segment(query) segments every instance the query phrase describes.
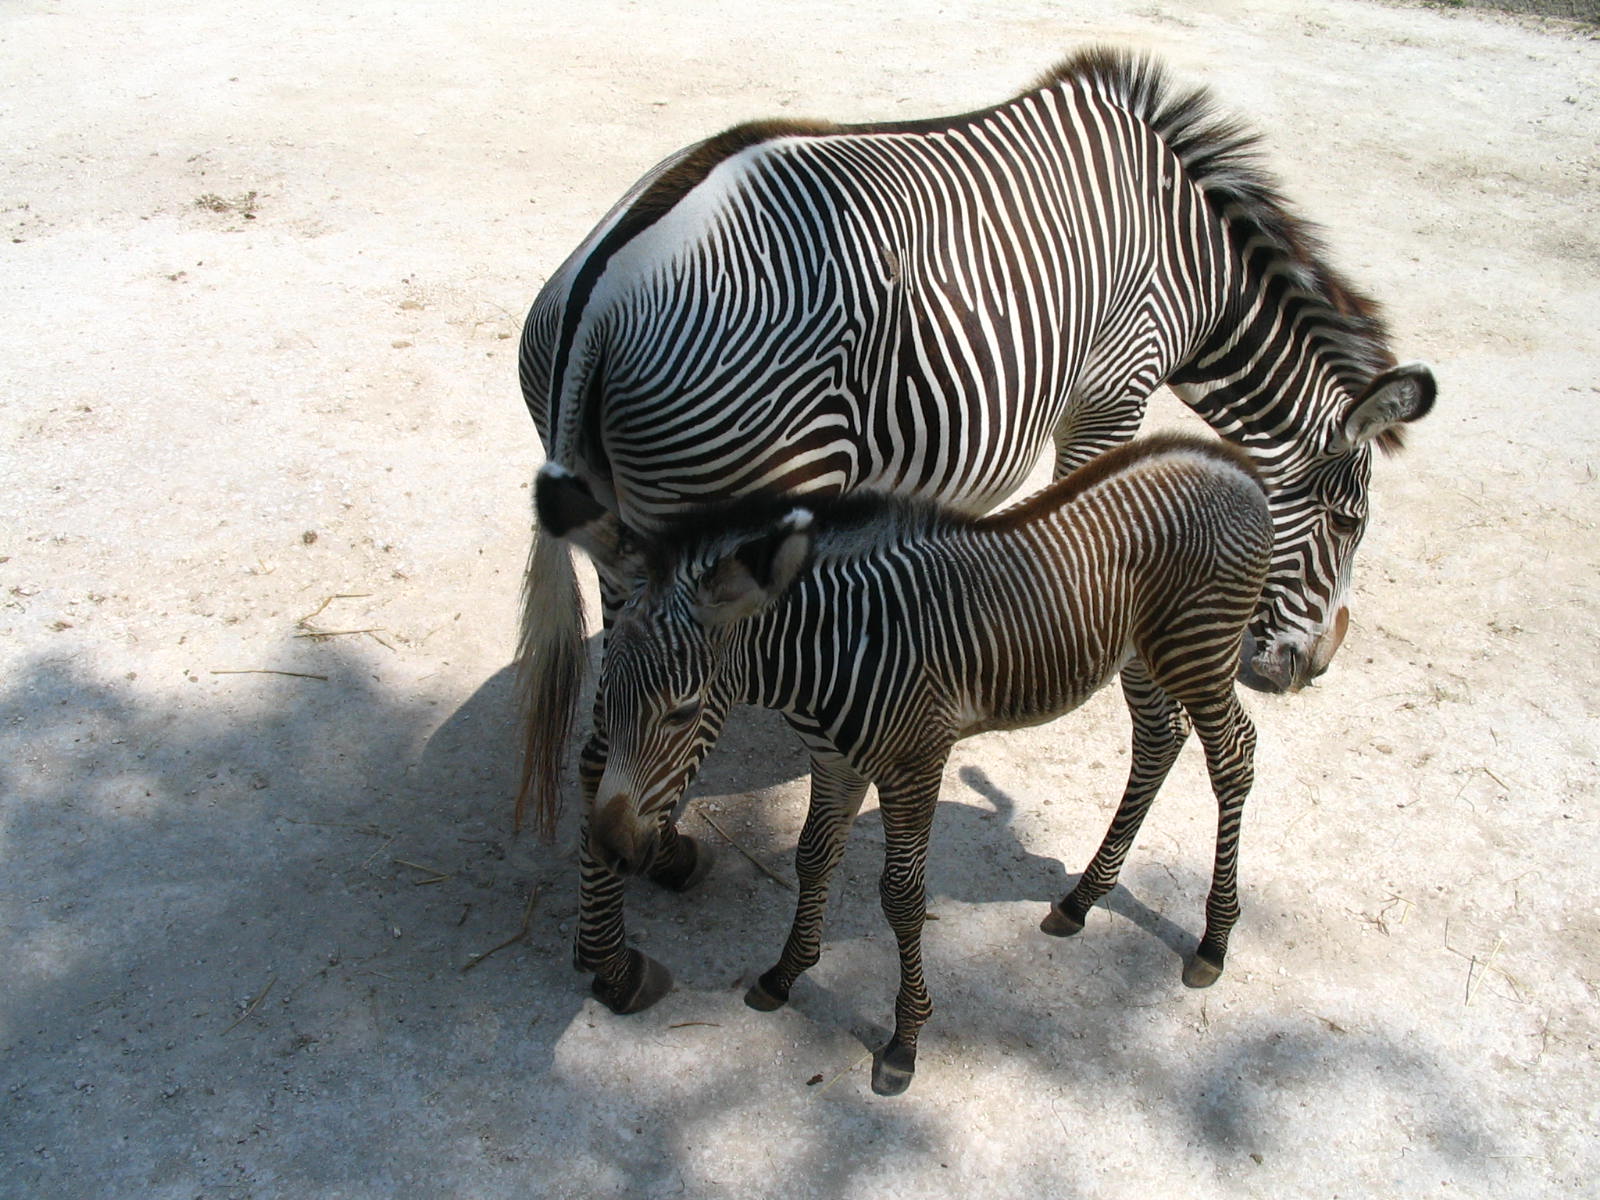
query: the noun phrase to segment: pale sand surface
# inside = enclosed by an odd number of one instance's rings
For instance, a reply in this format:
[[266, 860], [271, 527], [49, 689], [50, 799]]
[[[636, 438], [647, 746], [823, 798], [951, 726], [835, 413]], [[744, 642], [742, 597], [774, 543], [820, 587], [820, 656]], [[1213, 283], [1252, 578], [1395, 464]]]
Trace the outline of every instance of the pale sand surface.
[[[1600, 874], [1595, 865], [1600, 249], [1600, 45], [1586, 31], [1475, 12], [1308, 0], [1197, 3], [898, 3], [891, 17], [841, 3], [347, 4], [18, 0], [0, 12], [0, 660], [0, 1194], [9, 1197], [1485, 1196], [1580, 1195], [1596, 1178]], [[514, 335], [540, 284], [633, 178], [670, 150], [745, 118], [783, 114], [862, 120], [954, 112], [1004, 98], [1091, 38], [1154, 49], [1260, 127], [1287, 191], [1326, 231], [1336, 263], [1389, 307], [1398, 355], [1434, 364], [1441, 400], [1402, 458], [1380, 461], [1347, 647], [1319, 686], [1291, 698], [1245, 697], [1262, 733], [1242, 870], [1244, 914], [1223, 981], [1199, 994], [1179, 984], [1179, 956], [1200, 929], [1213, 811], [1196, 747], [1185, 752], [1110, 903], [1073, 942], [1045, 939], [1036, 923], [1097, 844], [1126, 768], [1126, 719], [1115, 689], [1055, 726], [966, 742], [952, 762], [930, 870], [929, 978], [937, 1007], [907, 1096], [873, 1097], [861, 1057], [890, 1016], [895, 960], [875, 896], [880, 829], [865, 815], [841, 873], [825, 956], [782, 1013], [748, 1011], [740, 981], [776, 956], [792, 898], [731, 848], [694, 897], [634, 889], [631, 929], [678, 977], [659, 1007], [619, 1020], [591, 1001], [567, 961], [575, 903], [570, 812], [556, 849], [511, 836], [510, 654], [537, 443], [515, 387]], [[803, 758], [778, 722], [748, 713], [708, 765], [686, 822], [714, 841], [701, 812], [782, 875], [801, 819]], [[463, 963], [514, 933], [536, 888], [529, 937], [463, 974]]]

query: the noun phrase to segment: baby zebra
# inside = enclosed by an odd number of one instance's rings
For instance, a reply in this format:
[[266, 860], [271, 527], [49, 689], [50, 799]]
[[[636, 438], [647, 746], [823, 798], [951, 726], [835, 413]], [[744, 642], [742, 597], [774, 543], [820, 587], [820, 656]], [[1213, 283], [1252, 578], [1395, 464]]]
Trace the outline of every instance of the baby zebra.
[[773, 496], [746, 499], [651, 540], [636, 538], [599, 505], [578, 478], [554, 466], [541, 471], [536, 492], [541, 524], [591, 554], [626, 601], [610, 632], [596, 709], [607, 750], [604, 769], [586, 773], [582, 887], [597, 918], [578, 931], [576, 965], [596, 973], [595, 992], [618, 1013], [646, 1008], [671, 987], [666, 969], [623, 942], [622, 881], [672, 851], [669, 815], [736, 701], [780, 710], [811, 749], [813, 794], [795, 858], [800, 890], [795, 921], [778, 962], [748, 991], [747, 1003], [765, 1010], [784, 1004], [798, 976], [817, 961], [828, 882], [870, 782], [878, 787], [886, 846], [880, 900], [899, 944], [900, 978], [893, 1038], [874, 1057], [873, 1088], [883, 1095], [902, 1092], [912, 1077], [918, 1034], [931, 1012], [921, 957], [925, 858], [944, 767], [953, 742], [978, 732], [1039, 723], [1075, 708], [1119, 672], [1134, 727], [1131, 771], [1122, 802], [1101, 847], [1073, 891], [1052, 908], [1041, 928], [1059, 936], [1081, 931], [1087, 910], [1112, 887], [1140, 823], [1193, 724], [1200, 735], [1220, 813], [1206, 930], [1183, 975], [1189, 986], [1206, 986], [1220, 975], [1237, 906], [1235, 872], [1241, 809], [1251, 783], [1255, 730], [1235, 697], [1233, 682], [1242, 636], [1268, 569], [1273, 533], [1263, 487], [1246, 459], [1223, 443], [1165, 436], [1115, 449], [1016, 507], [980, 519], [960, 516], [924, 500], [861, 492], [813, 503]]

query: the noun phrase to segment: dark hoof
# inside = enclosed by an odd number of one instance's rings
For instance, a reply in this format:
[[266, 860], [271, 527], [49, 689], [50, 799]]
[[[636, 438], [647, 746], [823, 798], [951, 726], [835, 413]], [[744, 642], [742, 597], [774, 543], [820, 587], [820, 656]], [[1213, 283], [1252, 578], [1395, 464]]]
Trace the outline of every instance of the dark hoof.
[[1190, 988], [1202, 988], [1210, 986], [1220, 977], [1223, 971], [1223, 966], [1221, 960], [1215, 960], [1198, 952], [1185, 965], [1182, 975], [1182, 982]]
[[871, 1087], [876, 1094], [884, 1096], [899, 1095], [906, 1091], [914, 1075], [916, 1051], [914, 1047], [908, 1049], [892, 1039], [889, 1044], [874, 1055]]
[[1041, 921], [1040, 930], [1053, 936], [1064, 937], [1074, 935], [1082, 931], [1084, 927], [1083, 921], [1070, 915], [1060, 904], [1053, 904], [1048, 915]]
[[714, 866], [715, 856], [707, 844], [697, 839], [681, 834], [678, 840], [679, 848], [672, 861], [659, 870], [650, 873], [651, 880], [660, 886], [679, 893], [688, 891], [704, 880]]
[[613, 986], [597, 977], [591, 987], [592, 993], [615, 1014], [625, 1015], [641, 1011], [653, 1005], [672, 989], [672, 976], [666, 967], [631, 947], [628, 951], [628, 965], [620, 982]]
[[789, 992], [779, 995], [778, 986], [765, 977], [772, 972], [770, 970], [750, 986], [750, 990], [744, 994], [744, 1002], [759, 1013], [773, 1013], [789, 1002]]

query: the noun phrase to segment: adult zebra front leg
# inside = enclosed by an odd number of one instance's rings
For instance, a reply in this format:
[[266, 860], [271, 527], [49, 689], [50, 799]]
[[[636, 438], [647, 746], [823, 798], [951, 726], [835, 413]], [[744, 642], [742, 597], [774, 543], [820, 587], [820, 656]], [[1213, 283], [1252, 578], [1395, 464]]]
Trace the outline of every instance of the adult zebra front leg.
[[872, 1088], [879, 1095], [898, 1095], [906, 1090], [914, 1074], [918, 1035], [934, 1009], [924, 981], [921, 937], [926, 915], [925, 870], [931, 827], [940, 790], [943, 754], [932, 769], [896, 784], [879, 783], [881, 812], [885, 834], [885, 862], [880, 882], [880, 900], [897, 941], [900, 963], [900, 983], [895, 1005], [896, 1025], [889, 1042], [873, 1056]]
[[589, 833], [593, 803], [605, 763], [605, 743], [598, 729], [585, 745], [578, 767], [583, 798], [583, 816], [579, 843], [580, 889], [578, 924], [574, 945], [574, 965], [577, 970], [595, 974], [590, 989], [614, 1013], [623, 1015], [647, 1009], [671, 990], [672, 978], [666, 967], [625, 943], [624, 910], [625, 880], [593, 853]]
[[796, 870], [799, 886], [796, 915], [778, 963], [759, 977], [746, 993], [746, 1004], [761, 1011], [772, 1011], [784, 1005], [797, 978], [818, 961], [830, 877], [842, 856], [848, 834], [868, 788], [867, 781], [841, 760], [824, 762], [813, 756], [810, 805], [796, 851]]
[[[1104, 381], [1077, 388], [1053, 434], [1054, 452], [1053, 479], [1063, 478], [1101, 454], [1130, 441], [1137, 433], [1145, 415], [1150, 395], [1159, 381], [1153, 374], [1153, 360], [1148, 355], [1142, 358], [1129, 376], [1120, 374], [1108, 384]], [[1148, 345], [1151, 337], [1147, 328], [1141, 342]]]

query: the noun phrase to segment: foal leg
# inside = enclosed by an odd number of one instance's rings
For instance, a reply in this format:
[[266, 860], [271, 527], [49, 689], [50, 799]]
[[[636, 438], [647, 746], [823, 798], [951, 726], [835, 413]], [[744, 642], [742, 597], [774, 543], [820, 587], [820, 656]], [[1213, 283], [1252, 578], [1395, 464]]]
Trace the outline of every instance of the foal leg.
[[1185, 967], [1182, 980], [1190, 987], [1206, 987], [1221, 975], [1230, 934], [1240, 912], [1237, 893], [1237, 856], [1243, 806], [1253, 781], [1253, 759], [1256, 742], [1255, 728], [1239, 703], [1230, 678], [1219, 695], [1204, 703], [1191, 703], [1187, 707], [1205, 751], [1210, 778], [1219, 809], [1213, 880], [1206, 904], [1207, 927], [1193, 958]]
[[848, 834], [866, 793], [868, 782], [842, 761], [826, 762], [813, 757], [810, 805], [796, 851], [796, 864], [799, 892], [795, 918], [779, 961], [746, 992], [745, 1002], [753, 1008], [771, 1012], [786, 1002], [796, 978], [818, 961], [829, 880], [843, 853]]
[[1058, 936], [1068, 936], [1082, 931], [1088, 910], [1115, 885], [1122, 866], [1153, 799], [1174, 763], [1188, 735], [1188, 723], [1180, 705], [1153, 681], [1144, 662], [1136, 656], [1122, 668], [1121, 683], [1134, 724], [1130, 772], [1123, 798], [1101, 845], [1072, 892], [1055, 904], [1039, 926], [1043, 932]]
[[874, 1056], [872, 1087], [880, 1095], [898, 1095], [908, 1087], [914, 1072], [918, 1035], [933, 1011], [923, 975], [921, 936], [926, 914], [925, 871], [930, 832], [940, 788], [943, 758], [932, 770], [892, 787], [880, 782], [880, 803], [885, 833], [885, 864], [879, 885], [882, 908], [896, 937], [900, 961], [900, 984], [895, 1005], [896, 1025], [890, 1041]]
[[624, 879], [590, 853], [589, 815], [605, 762], [606, 753], [604, 735], [598, 727], [580, 755], [579, 773], [583, 799], [583, 815], [579, 847], [580, 882], [579, 913], [574, 945], [574, 968], [595, 973], [591, 990], [606, 1006], [619, 1015], [637, 1012], [654, 1004], [672, 988], [672, 978], [666, 967], [624, 943]]

